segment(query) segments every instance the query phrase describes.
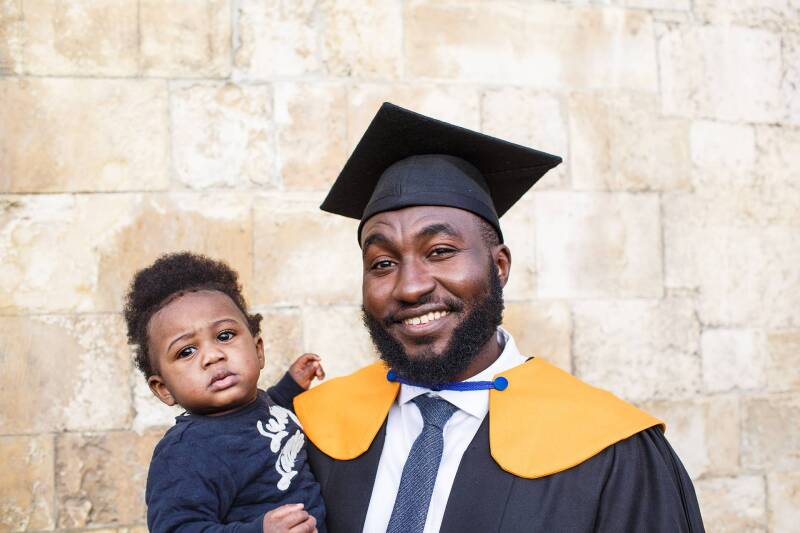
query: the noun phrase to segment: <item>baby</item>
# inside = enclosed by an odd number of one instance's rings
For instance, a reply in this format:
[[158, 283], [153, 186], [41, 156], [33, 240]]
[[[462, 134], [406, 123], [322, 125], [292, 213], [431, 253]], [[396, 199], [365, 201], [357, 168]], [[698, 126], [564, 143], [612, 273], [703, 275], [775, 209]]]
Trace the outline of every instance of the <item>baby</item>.
[[185, 411], [156, 446], [149, 469], [146, 492], [148, 528], [154, 532], [252, 532], [257, 533], [325, 531], [325, 511], [320, 489], [307, 463], [304, 433], [290, 408], [293, 397], [308, 388], [314, 377], [325, 377], [318, 356], [305, 353], [291, 365], [288, 373], [266, 393], [256, 388], [260, 371], [264, 365], [264, 350], [260, 330], [261, 315], [248, 314], [236, 273], [223, 263], [191, 253], [165, 255], [135, 275], [126, 298], [125, 311], [129, 340], [135, 348], [137, 365], [144, 374], [152, 392], [166, 405], [180, 405]]

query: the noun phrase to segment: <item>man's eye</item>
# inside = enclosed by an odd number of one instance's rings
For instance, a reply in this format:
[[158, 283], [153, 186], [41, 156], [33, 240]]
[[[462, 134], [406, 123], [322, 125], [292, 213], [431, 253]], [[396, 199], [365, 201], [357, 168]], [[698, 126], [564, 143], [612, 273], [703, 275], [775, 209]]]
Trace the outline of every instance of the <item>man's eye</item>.
[[381, 270], [389, 268], [393, 265], [393, 262], [389, 260], [382, 260], [376, 262], [372, 264], [371, 269], [376, 270]]
[[455, 253], [456, 250], [452, 248], [446, 247], [437, 247], [432, 250], [430, 254], [432, 256], [441, 256], [448, 255], [454, 253]]
[[231, 340], [235, 335], [235, 333], [231, 331], [223, 331], [218, 334], [217, 338], [219, 341], [223, 341], [223, 342]]
[[195, 347], [191, 346], [187, 346], [179, 351], [177, 354], [177, 358], [180, 358], [178, 359], [189, 357], [195, 353], [196, 349]]

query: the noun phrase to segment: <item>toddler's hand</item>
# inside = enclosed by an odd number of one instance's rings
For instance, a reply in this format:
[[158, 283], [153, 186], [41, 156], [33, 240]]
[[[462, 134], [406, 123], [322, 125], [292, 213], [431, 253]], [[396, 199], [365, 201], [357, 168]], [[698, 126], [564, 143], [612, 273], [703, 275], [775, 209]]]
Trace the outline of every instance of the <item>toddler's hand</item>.
[[262, 533], [316, 533], [316, 519], [305, 511], [303, 504], [287, 504], [279, 507], [265, 514], [262, 524]]
[[303, 388], [307, 390], [315, 377], [320, 380], [325, 379], [325, 373], [321, 364], [321, 359], [317, 354], [307, 353], [300, 356], [289, 368], [289, 373], [296, 383]]

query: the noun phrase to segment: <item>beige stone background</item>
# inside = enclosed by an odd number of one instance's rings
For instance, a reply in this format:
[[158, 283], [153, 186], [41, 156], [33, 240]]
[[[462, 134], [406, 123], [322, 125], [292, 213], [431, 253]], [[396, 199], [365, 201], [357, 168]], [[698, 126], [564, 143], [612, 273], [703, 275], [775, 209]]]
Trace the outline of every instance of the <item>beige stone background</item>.
[[387, 100], [475, 129], [564, 155], [566, 163], [550, 174], [503, 219], [514, 260], [505, 322], [525, 351], [545, 358], [666, 418], [669, 437], [693, 476], [709, 532], [798, 532], [800, 499], [800, 4], [797, 0], [599, 0], [595, 1], [347, 0], [0, 0], [0, 531], [143, 531], [143, 490], [150, 452], [174, 414], [157, 405], [131, 363], [120, 313], [121, 299], [132, 273], [166, 251], [191, 249], [226, 259], [241, 273], [251, 304], [265, 315], [269, 357], [266, 384], [305, 349], [320, 352], [331, 375], [341, 375], [374, 357], [359, 321], [360, 264], [353, 222], [318, 212], [317, 206], [381, 101]]

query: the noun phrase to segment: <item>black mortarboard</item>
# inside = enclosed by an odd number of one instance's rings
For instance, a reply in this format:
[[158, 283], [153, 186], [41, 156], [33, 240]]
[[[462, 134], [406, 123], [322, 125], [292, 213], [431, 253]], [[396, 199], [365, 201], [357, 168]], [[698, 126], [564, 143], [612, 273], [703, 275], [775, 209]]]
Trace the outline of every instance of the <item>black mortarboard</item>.
[[321, 206], [324, 211], [361, 220], [358, 231], [359, 237], [364, 222], [376, 213], [421, 205], [447, 206], [464, 209], [482, 217], [496, 229], [502, 243], [499, 219], [539, 178], [562, 161], [560, 157], [515, 144], [422, 115], [385, 102], [372, 121], [339, 175]]

